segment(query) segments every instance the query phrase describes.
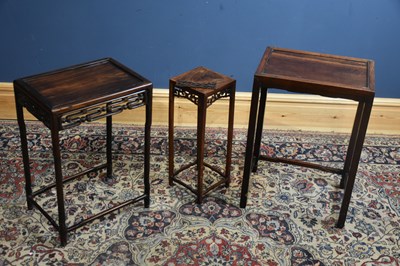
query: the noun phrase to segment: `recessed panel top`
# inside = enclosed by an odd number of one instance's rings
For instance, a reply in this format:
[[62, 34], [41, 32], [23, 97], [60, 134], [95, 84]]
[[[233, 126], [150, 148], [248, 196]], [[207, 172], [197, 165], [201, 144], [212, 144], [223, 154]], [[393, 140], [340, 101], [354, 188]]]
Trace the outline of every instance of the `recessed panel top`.
[[[229, 77], [211, 70], [202, 66], [196, 68], [177, 76], [171, 78], [172, 81], [177, 82], [183, 82], [194, 83], [194, 84], [198, 83], [200, 86], [199, 88], [193, 87], [194, 91], [195, 90], [206, 95], [212, 93], [213, 90], [217, 91], [222, 89], [236, 80]], [[207, 88], [201, 86], [201, 84], [205, 84]], [[214, 86], [207, 86], [212, 85]]]
[[374, 90], [373, 82], [370, 78], [371, 64], [372, 61], [368, 60], [348, 57], [336, 56], [294, 50], [275, 48], [268, 48], [264, 55], [256, 72], [256, 76], [264, 77], [279, 78], [301, 82], [308, 82], [347, 88], [352, 88], [360, 90]]
[[124, 67], [114, 60], [109, 59], [100, 60], [38, 75], [20, 79], [23, 89], [45, 104], [51, 109], [60, 109], [71, 108], [77, 105], [87, 105], [124, 95], [137, 88], [147, 85], [152, 85], [149, 81], [132, 71]]

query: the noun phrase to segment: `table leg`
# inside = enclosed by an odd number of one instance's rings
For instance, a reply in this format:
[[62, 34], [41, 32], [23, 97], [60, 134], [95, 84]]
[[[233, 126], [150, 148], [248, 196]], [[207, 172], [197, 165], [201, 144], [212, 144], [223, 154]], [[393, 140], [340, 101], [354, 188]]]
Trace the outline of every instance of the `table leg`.
[[18, 102], [16, 98], [16, 108], [17, 116], [19, 127], [21, 142], [22, 155], [23, 159], [24, 172], [25, 182], [25, 186], [27, 205], [28, 209], [31, 210], [33, 209], [32, 198], [32, 189], [31, 178], [30, 169], [29, 156], [27, 139], [26, 132], [26, 127], [24, 119], [23, 110], [23, 108]]
[[198, 113], [197, 136], [197, 169], [198, 173], [197, 186], [197, 203], [201, 205], [203, 198], [203, 185], [204, 163], [204, 148], [205, 134], [206, 114], [206, 110], [207, 106], [205, 97], [199, 97], [198, 106]]
[[226, 187], [229, 187], [230, 181], [230, 170], [231, 166], [232, 150], [233, 129], [234, 123], [234, 114], [235, 94], [235, 84], [230, 90], [229, 112], [228, 128], [227, 145], [227, 151], [226, 164], [225, 173], [226, 183]]
[[246, 150], [244, 168], [243, 178], [242, 183], [241, 194], [240, 207], [245, 209], [247, 202], [247, 196], [251, 169], [253, 153], [254, 137], [256, 124], [256, 120], [260, 90], [258, 82], [254, 79], [253, 87], [251, 103], [250, 112], [247, 140], [246, 146]]
[[169, 131], [168, 135], [169, 141], [168, 139], [169, 145], [169, 185], [172, 186], [173, 184], [174, 166], [174, 84], [170, 81], [169, 88], [169, 122], [168, 120]]
[[260, 154], [260, 150], [262, 138], [263, 125], [265, 112], [267, 93], [267, 88], [262, 88], [261, 91], [260, 101], [259, 106], [257, 123], [255, 141], [254, 147], [253, 160], [252, 171], [255, 172], [257, 171], [258, 162]]
[[145, 135], [144, 158], [144, 178], [145, 194], [146, 196], [144, 200], [144, 208], [148, 208], [150, 204], [150, 176], [149, 178], [150, 170], [150, 155], [151, 135], [152, 113], [152, 89], [147, 91], [146, 108], [146, 114], [145, 131]]
[[58, 212], [59, 220], [59, 228], [58, 228], [60, 236], [61, 245], [64, 246], [67, 244], [67, 235], [66, 218], [64, 201], [63, 184], [63, 179], [61, 165], [60, 147], [59, 138], [59, 133], [56, 127], [54, 122], [52, 122], [51, 130], [52, 142], [54, 162], [55, 172], [56, 185], [57, 197]]
[[355, 118], [350, 138], [345, 160], [342, 177], [340, 183], [340, 188], [345, 188], [349, 173], [349, 169], [350, 169], [352, 164], [352, 160], [354, 156], [355, 147], [358, 135], [360, 124], [363, 114], [364, 105], [359, 102], [357, 109]]
[[107, 169], [106, 180], [110, 180], [113, 179], [112, 159], [112, 116], [108, 116], [106, 119], [106, 129], [107, 133], [106, 140], [106, 146], [107, 164]]
[[347, 158], [352, 161], [349, 163], [348, 178], [346, 184], [338, 221], [336, 226], [339, 228], [343, 228], [345, 223], [352, 192], [361, 155], [368, 124], [373, 102], [373, 99], [374, 98], [359, 102], [358, 108], [357, 115], [360, 119], [356, 119], [357, 125], [354, 126], [358, 129], [354, 130], [356, 135], [354, 142], [353, 155], [350, 154], [351, 158]]

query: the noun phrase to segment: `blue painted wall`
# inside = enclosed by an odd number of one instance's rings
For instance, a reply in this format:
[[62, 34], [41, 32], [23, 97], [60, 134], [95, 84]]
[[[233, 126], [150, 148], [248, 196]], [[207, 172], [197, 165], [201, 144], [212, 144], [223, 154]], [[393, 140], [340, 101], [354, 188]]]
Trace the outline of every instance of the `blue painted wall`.
[[113, 57], [150, 79], [156, 88], [167, 88], [169, 78], [199, 65], [203, 65], [237, 79], [237, 90], [242, 91], [251, 91], [253, 73], [266, 46], [275, 46], [372, 59], [376, 61], [376, 82], [377, 96], [384, 97], [400, 98], [400, 0], [394, 0], [225, 0], [214, 1], [184, 0], [125, 0], [111, 1], [103, 0], [65, 1], [43, 0], [0, 0], [0, 82], [9, 82], [16, 78], [108, 56]]

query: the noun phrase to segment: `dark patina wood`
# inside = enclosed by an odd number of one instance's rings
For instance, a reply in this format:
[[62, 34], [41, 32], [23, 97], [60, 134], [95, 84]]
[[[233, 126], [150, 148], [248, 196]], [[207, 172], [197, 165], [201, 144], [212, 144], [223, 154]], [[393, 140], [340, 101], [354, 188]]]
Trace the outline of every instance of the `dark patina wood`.
[[[344, 226], [360, 158], [375, 93], [374, 62], [370, 60], [293, 50], [267, 47], [254, 76], [245, 161], [241, 196], [240, 207], [245, 208], [247, 202], [250, 172], [257, 170], [258, 160], [289, 163], [339, 174], [342, 176], [340, 186], [344, 191], [344, 195], [337, 225], [340, 229]], [[338, 169], [301, 161], [260, 155], [260, 150], [267, 92], [270, 88], [287, 90], [293, 92], [313, 94], [329, 97], [354, 100], [358, 102], [358, 106], [343, 169]]]
[[[132, 203], [144, 200], [145, 207], [149, 207], [150, 199], [149, 173], [150, 135], [152, 111], [152, 83], [143, 77], [114, 60], [110, 58], [103, 59], [58, 70], [15, 80], [14, 85], [17, 115], [20, 130], [26, 188], [28, 210], [35, 207], [46, 217], [59, 232], [61, 243], [64, 247], [67, 243], [67, 233], [80, 227], [87, 223]], [[146, 111], [144, 157], [144, 193], [136, 198], [123, 202], [107, 210], [101, 212], [77, 224], [67, 227], [64, 200], [64, 193], [63, 184], [94, 171], [106, 168], [108, 178], [112, 178], [112, 115], [119, 113], [127, 109], [133, 109], [145, 105]], [[62, 130], [80, 125], [81, 123], [94, 121], [106, 117], [107, 140], [106, 145], [107, 150], [106, 154], [107, 162], [77, 174], [64, 177], [61, 168], [59, 133]], [[51, 130], [55, 172], [55, 182], [34, 192], [32, 191], [28, 149], [27, 145], [26, 128], [23, 111], [24, 107]], [[33, 198], [55, 187], [57, 192], [58, 224]]]
[[[204, 196], [214, 189], [224, 184], [229, 187], [230, 179], [231, 156], [232, 150], [233, 124], [234, 114], [234, 106], [236, 81], [224, 75], [215, 72], [203, 67], [198, 67], [194, 69], [170, 79], [169, 88], [169, 183], [171, 186], [175, 182], [187, 188], [197, 196], [196, 203], [202, 203]], [[188, 164], [175, 171], [174, 168], [174, 97], [182, 97], [188, 99], [198, 106], [197, 139], [197, 157], [196, 161]], [[206, 110], [209, 106], [222, 97], [230, 97], [229, 108], [228, 135], [227, 138], [227, 150], [225, 172], [223, 172], [216, 167], [204, 162], [204, 146], [205, 138]], [[198, 173], [197, 180], [197, 188], [192, 187], [176, 177], [178, 174], [195, 165], [197, 166]], [[203, 174], [205, 166], [216, 172], [223, 178], [206, 189], [204, 189], [203, 180]]]

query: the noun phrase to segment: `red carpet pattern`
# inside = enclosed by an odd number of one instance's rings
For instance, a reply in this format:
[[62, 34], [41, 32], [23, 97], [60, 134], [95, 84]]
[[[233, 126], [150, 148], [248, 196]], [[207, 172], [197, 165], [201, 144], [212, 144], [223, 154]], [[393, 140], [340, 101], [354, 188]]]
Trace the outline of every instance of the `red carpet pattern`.
[[[236, 130], [234, 135], [231, 183], [229, 188], [222, 187], [211, 193], [201, 205], [195, 203], [195, 197], [180, 185], [168, 186], [167, 128], [152, 127], [151, 166], [151, 208], [145, 209], [142, 203], [136, 203], [86, 225], [68, 235], [70, 240], [65, 248], [60, 246], [57, 232], [38, 210], [27, 210], [24, 188], [23, 170], [18, 129], [16, 122], [2, 121], [0, 125], [0, 204], [0, 265], [294, 265], [400, 265], [400, 136], [367, 136], [345, 226], [342, 230], [334, 227], [338, 216], [343, 192], [338, 187], [340, 179], [338, 175], [291, 165], [261, 162], [256, 173], [252, 174], [247, 209], [241, 209], [239, 205], [246, 136], [246, 130]], [[143, 131], [139, 126], [115, 125], [113, 131], [114, 180], [106, 180], [103, 172], [93, 173], [65, 185], [65, 201], [69, 226], [127, 199], [140, 195], [143, 191], [142, 166]], [[262, 153], [315, 162], [334, 167], [342, 167], [349, 135], [306, 132], [266, 131], [263, 140]], [[105, 161], [105, 126], [100, 124], [88, 124], [64, 132], [61, 137], [62, 147], [63, 172], [70, 175]], [[53, 180], [52, 152], [49, 131], [39, 123], [29, 122], [27, 128], [34, 189], [45, 186]], [[226, 129], [207, 129], [206, 161], [223, 169], [225, 161]], [[176, 167], [192, 161], [196, 153], [196, 133], [192, 128], [176, 128]], [[50, 190], [37, 201], [57, 220], [57, 209], [54, 190]], [[181, 174], [183, 180], [195, 182], [195, 168]], [[209, 186], [219, 175], [206, 170], [205, 181]]]

